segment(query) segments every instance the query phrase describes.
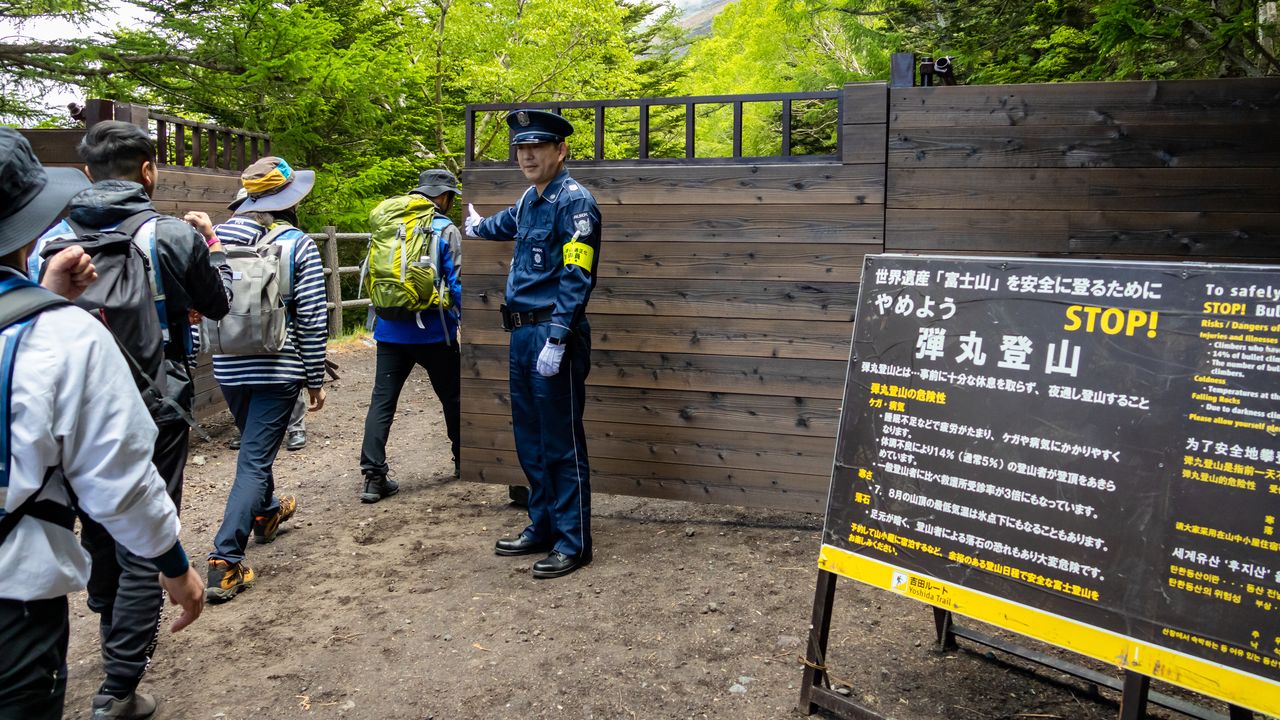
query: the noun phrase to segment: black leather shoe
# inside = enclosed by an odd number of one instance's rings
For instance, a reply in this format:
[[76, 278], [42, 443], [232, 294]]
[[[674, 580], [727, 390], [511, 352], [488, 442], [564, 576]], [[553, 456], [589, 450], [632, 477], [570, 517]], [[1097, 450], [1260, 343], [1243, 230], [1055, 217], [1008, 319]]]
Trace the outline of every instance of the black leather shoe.
[[241, 446], [241, 440], [240, 436], [238, 436], [227, 443], [227, 448], [235, 450], [239, 450]]
[[495, 554], [501, 556], [518, 556], [546, 552], [551, 548], [548, 544], [535, 541], [526, 534], [522, 534], [517, 537], [498, 540], [495, 545]]
[[291, 451], [299, 450], [305, 447], [307, 443], [307, 436], [305, 431], [296, 431], [288, 433], [286, 444], [286, 450]]
[[546, 579], [560, 577], [566, 575], [591, 562], [591, 553], [587, 552], [579, 556], [570, 556], [554, 550], [544, 559], [534, 563], [532, 570], [533, 578]]

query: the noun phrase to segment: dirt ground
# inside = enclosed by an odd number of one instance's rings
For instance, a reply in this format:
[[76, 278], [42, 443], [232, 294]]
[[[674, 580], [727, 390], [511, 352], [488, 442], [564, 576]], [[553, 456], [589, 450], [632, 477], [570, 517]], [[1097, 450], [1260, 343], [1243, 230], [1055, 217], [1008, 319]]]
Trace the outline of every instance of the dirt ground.
[[[737, 720], [796, 718], [803, 644], [811, 613], [822, 519], [817, 516], [596, 494], [594, 564], [564, 579], [533, 580], [531, 558], [500, 558], [491, 552], [494, 539], [519, 532], [528, 518], [507, 502], [507, 488], [454, 481], [440, 411], [425, 375], [417, 370], [406, 388], [387, 452], [403, 491], [374, 506], [359, 503], [359, 451], [375, 353], [359, 340], [334, 353], [343, 380], [331, 384], [325, 410], [309, 417], [310, 445], [300, 452], [281, 453], [276, 465], [277, 491], [299, 496], [300, 510], [273, 545], [249, 545], [248, 560], [259, 574], [256, 586], [225, 605], [211, 606], [194, 626], [176, 635], [165, 633], [143, 688], [161, 697], [160, 719], [389, 718], [449, 720], [505, 718], [731, 718]], [[1053, 684], [1048, 670], [1033, 676], [1020, 665], [989, 661], [977, 650], [939, 654], [932, 649], [932, 614], [926, 606], [849, 581], [839, 582], [830, 663], [834, 677], [853, 686], [852, 696], [890, 717], [903, 719], [1044, 718], [1116, 718], [1115, 704], [1090, 697], [1083, 683]], [[224, 447], [234, 431], [225, 415], [213, 424], [214, 443], [194, 441], [186, 483], [183, 541], [195, 560], [208, 553], [234, 472], [235, 452]], [[67, 718], [87, 718], [90, 696], [101, 680], [96, 617], [86, 609], [83, 594], [73, 597]]]

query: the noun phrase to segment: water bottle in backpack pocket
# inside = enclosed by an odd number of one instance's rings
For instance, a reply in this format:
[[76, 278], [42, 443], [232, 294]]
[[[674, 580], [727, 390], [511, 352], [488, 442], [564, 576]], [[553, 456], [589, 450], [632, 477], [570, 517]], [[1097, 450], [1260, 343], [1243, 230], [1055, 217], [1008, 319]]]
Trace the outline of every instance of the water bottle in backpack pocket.
[[268, 232], [253, 246], [226, 245], [227, 262], [232, 270], [232, 300], [229, 313], [221, 320], [204, 319], [202, 325], [202, 345], [215, 355], [248, 355], [280, 353], [286, 345], [289, 327], [289, 308], [292, 301], [294, 252], [299, 231], [287, 223], [281, 222], [272, 225]]

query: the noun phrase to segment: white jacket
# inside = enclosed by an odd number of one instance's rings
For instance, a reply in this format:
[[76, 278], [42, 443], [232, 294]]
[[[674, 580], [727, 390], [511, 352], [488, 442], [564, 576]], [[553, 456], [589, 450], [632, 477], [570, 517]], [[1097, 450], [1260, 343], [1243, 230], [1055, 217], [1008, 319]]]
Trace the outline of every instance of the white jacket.
[[[157, 431], [138, 393], [127, 364], [107, 330], [89, 314], [75, 307], [60, 307], [42, 312], [23, 337], [16, 354], [11, 392], [11, 476], [3, 508], [11, 513], [38, 490], [49, 468], [61, 467], [45, 488], [42, 498], [69, 505], [68, 485], [74, 491], [80, 509], [105, 527], [116, 540], [134, 554], [147, 558], [159, 557], [175, 546], [180, 528], [177, 511], [151, 461]], [[16, 600], [49, 599], [85, 588], [91, 561], [73, 532], [29, 516], [22, 518], [0, 548], [0, 598]]]

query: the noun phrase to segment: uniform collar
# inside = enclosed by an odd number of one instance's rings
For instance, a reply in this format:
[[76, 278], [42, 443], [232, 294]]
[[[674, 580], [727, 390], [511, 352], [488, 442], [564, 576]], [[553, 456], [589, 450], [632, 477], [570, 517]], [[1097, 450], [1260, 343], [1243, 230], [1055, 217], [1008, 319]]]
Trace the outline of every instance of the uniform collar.
[[549, 202], [554, 203], [562, 193], [564, 184], [569, 180], [569, 173], [567, 169], [563, 169], [548, 185], [545, 191], [540, 197]]

